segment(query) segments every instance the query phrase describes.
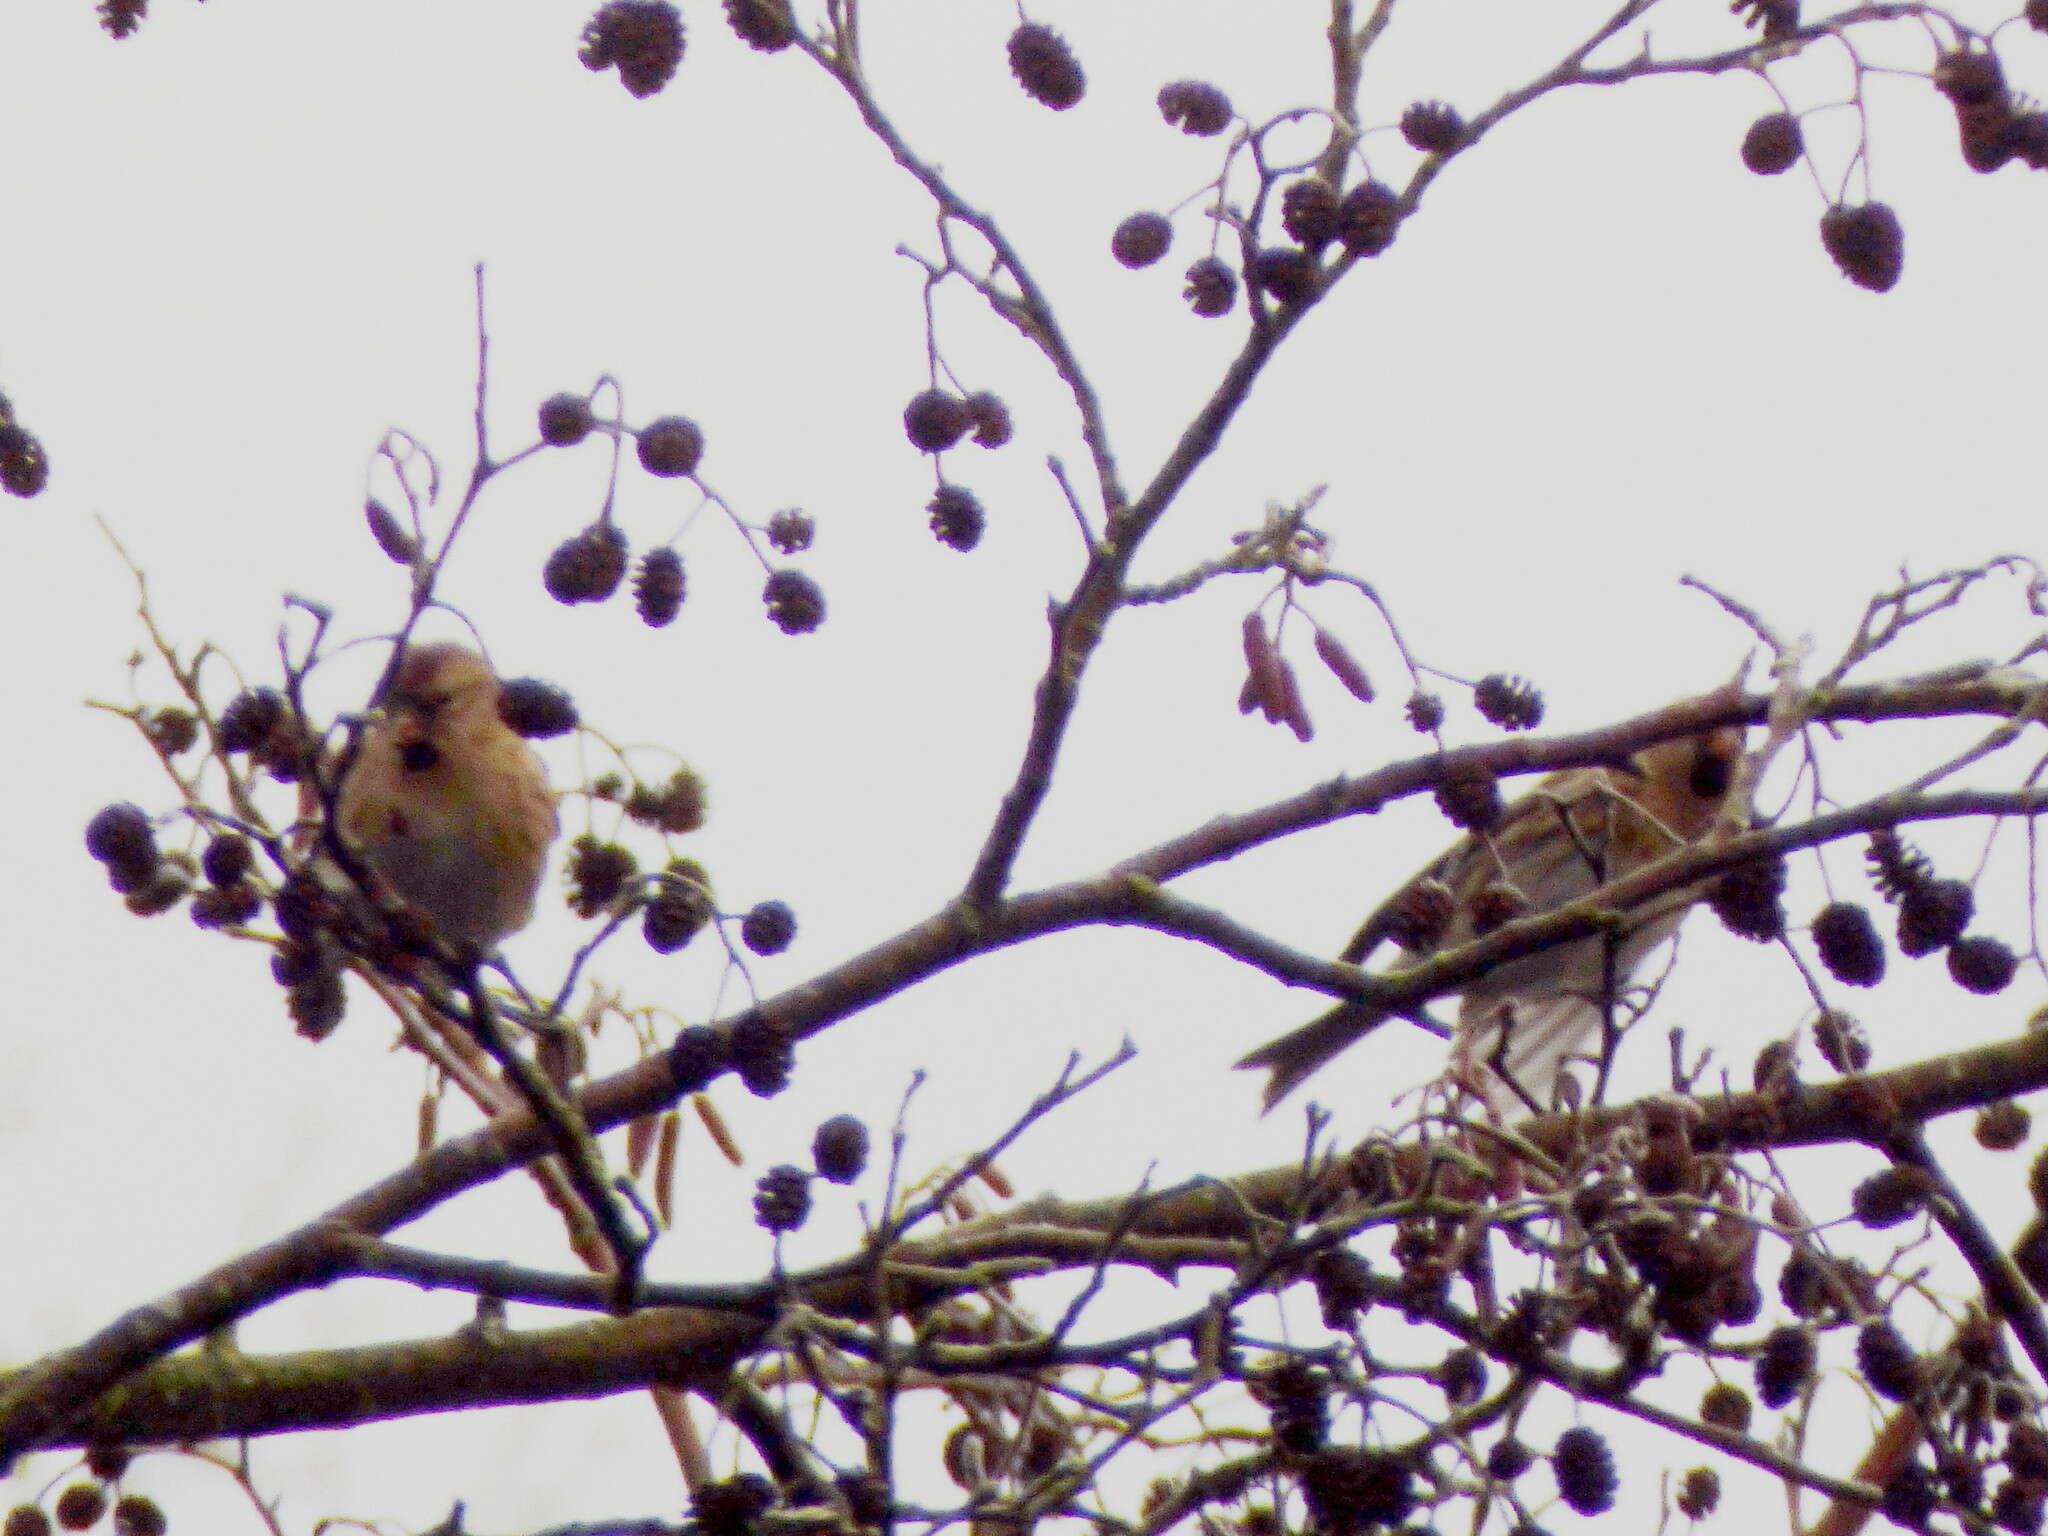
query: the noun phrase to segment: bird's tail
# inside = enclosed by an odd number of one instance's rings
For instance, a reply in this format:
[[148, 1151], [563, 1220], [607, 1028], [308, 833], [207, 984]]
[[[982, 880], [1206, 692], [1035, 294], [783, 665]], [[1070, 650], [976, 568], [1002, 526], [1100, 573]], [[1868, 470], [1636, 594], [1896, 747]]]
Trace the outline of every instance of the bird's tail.
[[1362, 1003], [1344, 1003], [1306, 1024], [1254, 1050], [1235, 1064], [1238, 1069], [1267, 1070], [1270, 1074], [1263, 1097], [1264, 1109], [1268, 1111], [1328, 1062], [1387, 1019], [1386, 1012]]

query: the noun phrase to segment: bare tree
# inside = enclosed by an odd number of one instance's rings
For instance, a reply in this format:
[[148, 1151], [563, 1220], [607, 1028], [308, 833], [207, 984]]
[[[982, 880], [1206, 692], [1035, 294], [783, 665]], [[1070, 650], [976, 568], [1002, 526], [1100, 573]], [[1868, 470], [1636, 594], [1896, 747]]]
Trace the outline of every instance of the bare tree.
[[[1734, 683], [1586, 731], [1542, 734], [1543, 694], [1519, 676], [1459, 677], [1409, 645], [1392, 595], [1343, 565], [1317, 489], [1281, 486], [1266, 516], [1176, 576], [1140, 581], [1137, 563], [1295, 332], [1423, 215], [1433, 186], [1544, 100], [1575, 89], [1774, 68], [1821, 49], [1853, 61], [1848, 102], [1779, 101], [1740, 146], [1751, 171], [1812, 176], [1819, 241], [1849, 282], [1883, 293], [1903, 272], [1902, 221], [1876, 193], [1863, 83], [1902, 47], [1953, 113], [1969, 169], [2048, 168], [2048, 118], [2007, 83], [2000, 49], [2048, 23], [2042, 0], [1987, 30], [1915, 0], [1802, 16], [1798, 0], [1748, 0], [1694, 53], [1662, 48], [1642, 0], [1557, 43], [1550, 65], [1479, 108], [1373, 99], [1366, 65], [1399, 25], [1396, 5], [1330, 4], [1328, 74], [1287, 111], [1252, 121], [1209, 81], [1162, 82], [1164, 124], [1214, 147], [1213, 180], [1169, 212], [1133, 212], [1109, 242], [1123, 267], [1180, 266], [1190, 322], [1234, 327], [1235, 351], [1156, 468], [1133, 474], [1058, 302], [998, 215], [969, 202], [871, 87], [857, 1], [724, 0], [742, 40], [823, 75], [931, 205], [933, 228], [906, 252], [923, 270], [927, 376], [904, 394], [903, 433], [934, 465], [933, 536], [970, 554], [985, 524], [960, 458], [1010, 441], [1011, 408], [949, 367], [939, 296], [964, 290], [1058, 381], [1078, 421], [1072, 454], [1049, 462], [1045, 500], [1078, 534], [1014, 764], [953, 899], [903, 931], [782, 991], [757, 991], [748, 959], [788, 948], [796, 916], [778, 900], [724, 911], [706, 867], [677, 846], [703, 821], [703, 787], [687, 765], [648, 772], [547, 680], [507, 680], [497, 713], [520, 736], [581, 735], [594, 768], [564, 798], [606, 818], [569, 844], [570, 901], [589, 933], [562, 976], [517, 976], [453, 934], [339, 825], [338, 807], [370, 733], [402, 703], [404, 651], [504, 477], [592, 439], [610, 452], [609, 490], [545, 562], [545, 591], [569, 606], [631, 597], [649, 627], [673, 621], [688, 586], [676, 540], [634, 551], [614, 500], [623, 475], [682, 481], [759, 562], [765, 617], [797, 637], [830, 624], [826, 593], [804, 566], [812, 519], [739, 507], [703, 476], [704, 429], [684, 415], [628, 420], [617, 379], [550, 397], [510, 449], [494, 409], [486, 273], [477, 273], [474, 433], [465, 470], [402, 430], [377, 445], [367, 529], [409, 583], [408, 613], [364, 711], [324, 716], [312, 690], [349, 618], [298, 602], [271, 668], [165, 631], [141, 575], [145, 694], [121, 707], [162, 769], [160, 787], [94, 818], [87, 847], [138, 916], [186, 909], [202, 929], [266, 948], [297, 1031], [322, 1040], [367, 996], [436, 1073], [415, 1157], [332, 1209], [0, 1379], [0, 1450], [89, 1449], [88, 1474], [55, 1497], [59, 1523], [161, 1529], [157, 1506], [117, 1487], [131, 1450], [628, 1391], [649, 1393], [695, 1496], [687, 1522], [656, 1511], [612, 1529], [739, 1532], [1084, 1522], [1110, 1533], [1536, 1529], [1611, 1508], [1620, 1474], [1593, 1407], [1674, 1469], [1665, 1511], [1702, 1519], [1718, 1501], [1718, 1466], [1745, 1464], [1785, 1487], [1792, 1526], [1847, 1533], [1877, 1515], [1908, 1528], [2038, 1531], [2048, 1497], [2046, 1213], [2009, 1246], [1926, 1132], [1967, 1111], [1984, 1148], [2021, 1146], [2048, 1052], [2038, 1031], [1880, 1071], [1843, 998], [1936, 955], [1961, 992], [1995, 997], [2042, 961], [2033, 914], [2043, 573], [2019, 554], [1898, 580], [1833, 654], [1785, 636], [1738, 593], [1708, 590], [1754, 658]], [[715, 1085], [778, 1094], [808, 1041], [879, 1002], [995, 952], [1088, 927], [1171, 935], [1339, 1004], [1345, 1042], [1369, 1025], [1455, 1034], [1454, 1070], [1359, 1145], [1340, 1146], [1315, 1112], [1298, 1160], [1105, 1199], [1006, 1203], [1000, 1158], [1120, 1068], [1078, 1059], [1016, 1119], [932, 1178], [904, 1164], [905, 1100], [865, 1239], [835, 1262], [734, 1283], [652, 1281], [643, 1262], [674, 1218], [675, 1148], [686, 1113], [721, 1134]], [[1033, 890], [1017, 881], [1105, 637], [1142, 609], [1243, 591], [1241, 710], [1308, 739], [1316, 729], [1296, 666], [1325, 671], [1357, 707], [1404, 713], [1419, 751], [1102, 857], [1100, 874]], [[1445, 813], [1455, 861], [1359, 897], [1394, 896], [1343, 960], [1309, 953], [1185, 892], [1187, 877], [1429, 793]], [[1697, 903], [1787, 967], [1805, 1003], [1740, 1086], [1659, 1016], [1661, 937]], [[234, 1348], [233, 1326], [290, 1296], [359, 1276], [473, 1295], [476, 1320], [451, 1337], [267, 1355]], [[583, 1268], [556, 1271], [399, 1245], [394, 1228], [508, 1176], [533, 1181]], [[717, 944], [745, 1001], [683, 1026], [585, 983], [592, 959], [635, 936], [658, 951]], [[610, 0], [587, 23], [579, 56], [641, 97], [667, 88], [685, 54], [683, 19], [667, 0]], [[802, 1226], [819, 1185], [863, 1176], [871, 1129], [843, 1116], [818, 1126], [812, 1163], [759, 1176], [755, 1217], [778, 1235]], [[1007, 46], [1013, 83], [1053, 112], [1086, 96], [1083, 58], [1049, 25], [1021, 20]], [[1695, 826], [1655, 811], [1647, 753], [1728, 742]], [[1533, 1072], [1519, 1050], [1544, 990], [1582, 1005], [1577, 1070]], [[1849, 1466], [1815, 1448], [1822, 1406], [1858, 1391], [1887, 1406], [1883, 1433]], [[1668, 1040], [1669, 1093], [1621, 1103], [1607, 1090], [1617, 1050]], [[1201, 1276], [1201, 1294], [1126, 1325], [1108, 1300], [1128, 1275]], [[41, 446], [0, 401], [0, 484], [33, 496], [49, 475]], [[1886, 1166], [1847, 1192], [1782, 1156], [1822, 1145], [1867, 1148]], [[1844, 105], [1865, 125], [1844, 164], [1807, 153], [1802, 119]], [[1925, 764], [1889, 742], [1930, 719], [1973, 727], [1967, 747]], [[1818, 915], [1788, 920], [1786, 881], [1838, 848]], [[1362, 599], [1381, 627], [1362, 637], [1316, 615], [1331, 591]], [[1967, 828], [1978, 864], [1938, 864], [1921, 846], [1942, 823]], [[640, 1057], [621, 1071], [588, 1071], [592, 1036], [609, 1025]], [[462, 1094], [488, 1118], [480, 1129], [443, 1137], [438, 1093]], [[563, 1327], [507, 1327], [512, 1302], [587, 1313]], [[745, 1441], [738, 1467], [706, 1456], [707, 1414]], [[1964, 619], [2009, 637], [1996, 658], [1965, 661]], [[1832, 794], [1848, 761], [1884, 764], [1876, 791]], [[133, 34], [144, 6], [105, 0], [106, 31]], [[1548, 841], [1546, 877], [1518, 851], [1516, 827]], [[1472, 745], [1451, 744], [1468, 702], [1486, 726]], [[1405, 952], [1378, 970], [1361, 964], [1381, 938]]]

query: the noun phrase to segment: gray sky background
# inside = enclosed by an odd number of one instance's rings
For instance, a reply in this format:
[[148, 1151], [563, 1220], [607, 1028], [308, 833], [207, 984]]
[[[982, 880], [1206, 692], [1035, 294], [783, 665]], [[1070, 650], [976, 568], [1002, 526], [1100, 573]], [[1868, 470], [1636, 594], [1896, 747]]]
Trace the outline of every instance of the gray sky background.
[[[472, 262], [487, 263], [495, 443], [523, 445], [540, 398], [611, 373], [633, 421], [682, 411], [707, 432], [706, 479], [753, 519], [794, 504], [817, 515], [826, 627], [789, 639], [760, 618], [758, 567], [711, 512], [683, 541], [692, 594], [675, 628], [650, 634], [623, 604], [567, 611], [540, 593], [540, 560], [598, 509], [606, 458], [596, 443], [527, 465], [487, 492], [449, 584], [506, 671], [556, 678], [615, 740], [667, 743], [708, 776], [714, 820], [693, 842], [732, 910], [778, 895], [799, 912], [800, 942], [757, 973], [773, 989], [895, 933], [957, 888], [1014, 762], [1044, 644], [1044, 601], [1073, 581], [1080, 541], [1043, 463], [1055, 452], [1087, 483], [1072, 418], [1043, 367], [956, 290], [941, 297], [941, 343], [957, 372], [1011, 401], [1018, 441], [949, 456], [991, 513], [983, 548], [961, 557], [925, 529], [931, 468], [902, 441], [900, 407], [925, 382], [918, 271], [893, 246], [933, 247], [931, 219], [831, 86], [797, 57], [750, 54], [700, 0], [679, 79], [644, 103], [576, 64], [579, 6], [162, 0], [139, 37], [112, 44], [83, 3], [43, 0], [0, 16], [0, 118], [10, 162], [0, 273], [0, 382], [56, 467], [44, 497], [0, 506], [9, 835], [0, 914], [13, 965], [4, 1157], [18, 1258], [0, 1281], [0, 1361], [29, 1359], [312, 1215], [408, 1158], [422, 1073], [366, 999], [317, 1050], [294, 1038], [256, 948], [125, 915], [77, 840], [104, 801], [171, 802], [133, 733], [81, 699], [126, 700], [135, 591], [94, 520], [103, 517], [149, 574], [157, 619], [183, 647], [211, 640], [253, 676], [271, 673], [283, 591], [332, 603], [345, 634], [388, 631], [406, 593], [360, 523], [369, 452], [387, 426], [414, 433], [461, 482], [473, 399]], [[1812, 179], [1750, 177], [1735, 150], [1770, 91], [1734, 74], [1582, 92], [1537, 106], [1446, 172], [1390, 253], [1357, 272], [1292, 342], [1145, 562], [1154, 578], [1216, 553], [1266, 505], [1321, 486], [1334, 559], [1378, 585], [1422, 657], [1453, 672], [1522, 671], [1545, 687], [1556, 727], [1584, 726], [1725, 680], [1749, 652], [1748, 635], [1675, 580], [1693, 571], [1831, 653], [1870, 592], [1896, 576], [2039, 547], [2045, 180], [2018, 167], [1977, 178], [1959, 163], [1949, 111], [1919, 79], [1869, 78], [1871, 177], [1907, 227], [1905, 278], [1883, 298], [1849, 286], [1820, 250]], [[1299, 1118], [1256, 1119], [1253, 1084], [1228, 1063], [1316, 1004], [1154, 935], [1077, 935], [966, 967], [808, 1045], [784, 1099], [719, 1091], [754, 1163], [735, 1174], [689, 1137], [682, 1222], [653, 1267], [671, 1278], [759, 1272], [768, 1241], [746, 1218], [753, 1173], [804, 1156], [817, 1119], [845, 1109], [885, 1127], [913, 1067], [932, 1073], [911, 1117], [914, 1167], [973, 1147], [1079, 1051], [1098, 1058], [1129, 1033], [1144, 1055], [1008, 1160], [1021, 1187], [1090, 1194], [1288, 1157]], [[1128, 479], [1142, 484], [1242, 336], [1242, 317], [1199, 323], [1178, 297], [1201, 234], [1192, 208], [1165, 263], [1131, 274], [1107, 258], [1107, 233], [1127, 211], [1176, 204], [1211, 176], [1218, 147], [1165, 129], [1150, 102], [1166, 79], [1213, 78], [1252, 117], [1327, 98], [1321, 7], [1126, 0], [1049, 10], [1087, 66], [1089, 99], [1058, 116], [1025, 99], [1003, 67], [1007, 7], [906, 0], [867, 8], [870, 75], [907, 134], [1006, 226], [1051, 292], [1103, 394]], [[1019, 872], [1027, 886], [1087, 872], [1201, 820], [1414, 750], [1393, 655], [1365, 605], [1325, 590], [1314, 607], [1388, 685], [1370, 710], [1310, 677], [1313, 745], [1237, 716], [1238, 618], [1263, 588], [1244, 581], [1127, 621], [1103, 654], [1051, 804]], [[261, 1444], [256, 1474], [294, 1533], [327, 1514], [431, 1524], [459, 1494], [485, 1532], [679, 1506], [675, 1472], [645, 1401], [633, 1397]], [[1419, 805], [1262, 852], [1189, 887], [1290, 943], [1333, 952], [1365, 908], [1445, 839], [1442, 821]], [[1397, 23], [1366, 87], [1372, 122], [1425, 95], [1473, 110], [1550, 62], [1598, 10], [1463, 0]], [[252, 1351], [439, 1331], [463, 1320], [454, 1301], [354, 1286], [284, 1306], [244, 1330]], [[1790, 973], [1693, 924], [1717, 1008], [1735, 1068], [1805, 1011]], [[1903, 1021], [1879, 1061], [2011, 1030], [2042, 992], [2031, 972], [2002, 1000], [1965, 1007], [1918, 974], [1873, 1007]], [[523, 1184], [437, 1212], [407, 1239], [557, 1264], [564, 1256]], [[1317, 1086], [1355, 1133], [1434, 1067], [1430, 1042], [1393, 1034]], [[597, 974], [694, 1021], [718, 996], [709, 946], [658, 962], [624, 941]], [[135, 1480], [223, 1533], [257, 1528], [216, 1475], [161, 1457]], [[638, 546], [667, 537], [696, 505], [688, 489], [626, 473], [619, 515]], [[1651, 28], [1659, 54], [1736, 35], [1716, 0], [1670, 0]], [[578, 930], [554, 910], [512, 949], [524, 974], [556, 976]], [[1901, 665], [2012, 650], [2024, 629], [1962, 625]], [[1839, 54], [1783, 71], [1796, 106], [1842, 98]], [[2048, 39], [2011, 28], [2000, 41], [2016, 80], [2048, 83]], [[844, 1197], [794, 1245], [796, 1260], [837, 1251], [854, 1225]], [[1809, 122], [1830, 185], [1847, 162], [1852, 111]], [[376, 659], [367, 649], [328, 678], [329, 708], [358, 706]], [[1845, 790], [1942, 745], [1931, 733], [1841, 776]], [[1924, 36], [1898, 27], [1883, 57], [1924, 71]], [[1366, 144], [1402, 175], [1412, 157], [1390, 131]], [[7, 1487], [24, 1497], [58, 1470], [41, 1458]], [[548, 749], [558, 783], [585, 770], [561, 742]]]

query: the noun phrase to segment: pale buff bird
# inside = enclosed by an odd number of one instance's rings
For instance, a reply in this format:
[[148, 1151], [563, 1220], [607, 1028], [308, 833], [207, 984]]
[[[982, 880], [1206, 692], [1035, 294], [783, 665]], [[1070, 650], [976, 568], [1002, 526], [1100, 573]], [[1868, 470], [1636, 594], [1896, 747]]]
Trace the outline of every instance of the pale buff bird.
[[[1726, 727], [1705, 735], [1658, 743], [1635, 755], [1631, 770], [1586, 767], [1551, 774], [1508, 806], [1489, 834], [1466, 836], [1379, 906], [1344, 949], [1341, 959], [1363, 965], [1383, 941], [1393, 939], [1412, 962], [1475, 938], [1475, 907], [1519, 897], [1525, 914], [1555, 909], [1703, 837], [1719, 814], [1743, 748], [1743, 732]], [[1451, 1051], [1455, 1075], [1484, 1082], [1495, 1057], [1522, 1095], [1547, 1103], [1566, 1061], [1598, 1041], [1606, 1006], [1607, 941], [1596, 936], [1502, 962], [1464, 987]], [[1237, 1066], [1270, 1071], [1264, 1102], [1269, 1109], [1310, 1075], [1392, 1016], [1368, 1003], [1345, 1003], [1244, 1057]], [[1691, 887], [1653, 899], [1613, 946], [1612, 983], [1618, 993], [1647, 955], [1674, 932], [1703, 889]], [[1434, 933], [1416, 936], [1417, 915], [1436, 918]]]
[[459, 950], [486, 953], [529, 921], [558, 823], [544, 768], [531, 747], [499, 718], [500, 681], [480, 655], [454, 642], [410, 645], [362, 735], [336, 804], [340, 834], [396, 893], [430, 920], [438, 936]]

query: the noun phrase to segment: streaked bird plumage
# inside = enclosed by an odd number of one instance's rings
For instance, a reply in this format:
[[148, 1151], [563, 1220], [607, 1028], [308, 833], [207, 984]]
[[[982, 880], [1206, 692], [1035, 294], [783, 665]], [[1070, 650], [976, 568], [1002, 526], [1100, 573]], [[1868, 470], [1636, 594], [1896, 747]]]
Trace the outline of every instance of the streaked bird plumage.
[[[1481, 930], [1476, 915], [1482, 891], [1504, 885], [1520, 896], [1525, 914], [1554, 910], [1703, 838], [1718, 818], [1744, 745], [1740, 729], [1728, 728], [1656, 744], [1636, 754], [1628, 768], [1577, 768], [1550, 775], [1509, 805], [1490, 832], [1465, 836], [1383, 902], [1362, 925], [1340, 958], [1364, 965], [1383, 944], [1396, 942], [1408, 964], [1467, 943]], [[1660, 896], [1632, 915], [1617, 939], [1585, 938], [1499, 963], [1464, 985], [1452, 1048], [1453, 1069], [1469, 1081], [1496, 1059], [1520, 1091], [1542, 1102], [1550, 1096], [1567, 1061], [1597, 1040], [1606, 1011], [1611, 942], [1613, 987], [1619, 992], [1650, 952], [1673, 934], [1703, 889], [1695, 885]], [[1388, 1020], [1389, 1012], [1366, 1003], [1344, 1003], [1242, 1058], [1239, 1067], [1269, 1071], [1264, 1103], [1270, 1108], [1331, 1059]], [[1416, 907], [1433, 898], [1445, 909], [1427, 940], [1403, 939]]]

